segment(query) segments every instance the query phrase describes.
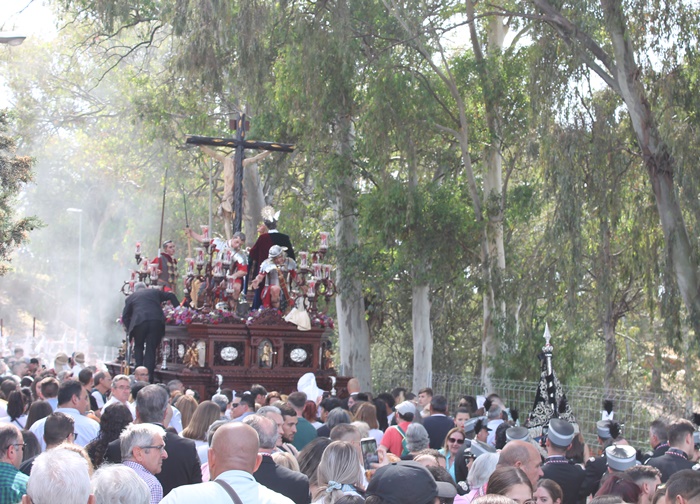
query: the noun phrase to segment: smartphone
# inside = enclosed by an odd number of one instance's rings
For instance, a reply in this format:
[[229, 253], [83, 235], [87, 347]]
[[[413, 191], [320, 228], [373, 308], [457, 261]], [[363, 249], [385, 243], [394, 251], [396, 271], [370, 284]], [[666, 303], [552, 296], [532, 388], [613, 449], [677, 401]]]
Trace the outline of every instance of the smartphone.
[[378, 463], [379, 461], [377, 453], [377, 443], [375, 438], [370, 437], [361, 439], [361, 448], [365, 471], [371, 469], [371, 463]]

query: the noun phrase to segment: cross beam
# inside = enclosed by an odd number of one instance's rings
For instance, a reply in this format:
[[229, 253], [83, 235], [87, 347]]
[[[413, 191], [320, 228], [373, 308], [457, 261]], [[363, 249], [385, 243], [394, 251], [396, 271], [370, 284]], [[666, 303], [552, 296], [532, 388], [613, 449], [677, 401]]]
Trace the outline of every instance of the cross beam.
[[234, 231], [241, 231], [242, 227], [242, 195], [244, 149], [250, 149], [283, 152], [293, 152], [296, 146], [291, 144], [285, 144], [273, 142], [245, 140], [245, 133], [247, 128], [247, 124], [244, 114], [231, 123], [236, 130], [236, 138], [223, 138], [188, 135], [186, 139], [186, 143], [192, 145], [202, 145], [222, 147], [230, 147], [235, 148], [234, 199]]

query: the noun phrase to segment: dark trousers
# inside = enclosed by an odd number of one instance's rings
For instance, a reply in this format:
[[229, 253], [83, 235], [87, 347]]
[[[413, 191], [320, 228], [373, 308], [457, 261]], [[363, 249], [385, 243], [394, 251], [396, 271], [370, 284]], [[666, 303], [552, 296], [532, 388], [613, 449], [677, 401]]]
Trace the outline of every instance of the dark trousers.
[[[164, 323], [158, 320], [147, 320], [135, 326], [130, 333], [130, 337], [134, 339], [134, 357], [136, 366], [144, 366], [148, 369], [150, 382], [154, 383], [154, 372], [156, 360], [157, 349], [165, 333], [165, 327]], [[144, 343], [145, 345], [145, 356], [144, 353]]]

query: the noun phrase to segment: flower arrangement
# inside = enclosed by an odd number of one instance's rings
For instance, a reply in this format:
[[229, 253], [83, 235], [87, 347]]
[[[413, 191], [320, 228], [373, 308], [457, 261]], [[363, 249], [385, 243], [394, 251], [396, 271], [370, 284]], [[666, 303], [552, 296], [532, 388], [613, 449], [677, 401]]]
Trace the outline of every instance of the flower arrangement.
[[167, 325], [188, 325], [193, 323], [212, 324], [225, 324], [240, 323], [243, 321], [229, 311], [214, 309], [206, 313], [190, 308], [179, 306], [175, 308], [168, 304], [163, 309]]

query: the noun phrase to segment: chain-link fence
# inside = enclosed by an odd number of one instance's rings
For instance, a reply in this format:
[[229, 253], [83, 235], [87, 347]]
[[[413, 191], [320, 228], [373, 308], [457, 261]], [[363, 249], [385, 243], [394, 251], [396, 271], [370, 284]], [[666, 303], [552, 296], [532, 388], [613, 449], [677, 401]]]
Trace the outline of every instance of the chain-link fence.
[[[687, 404], [685, 398], [680, 398], [668, 393], [654, 393], [625, 390], [610, 390], [606, 392], [601, 388], [577, 386], [569, 387], [563, 384], [564, 391], [586, 441], [591, 446], [597, 446], [595, 423], [601, 419], [602, 401], [607, 398], [613, 401], [616, 421], [624, 424], [623, 431], [625, 438], [635, 447], [644, 450], [649, 448], [649, 425], [654, 419], [662, 416], [670, 419], [689, 418], [692, 408], [692, 404]], [[478, 377], [435, 373], [432, 378], [432, 388], [435, 394], [446, 395], [452, 412], [463, 395], [477, 396], [495, 392], [501, 396], [508, 407], [518, 409], [520, 421], [524, 422], [532, 408], [535, 399], [538, 382], [529, 381], [493, 380], [493, 390], [486, 390], [482, 381]], [[373, 372], [373, 389], [375, 393], [390, 392], [393, 388], [401, 386], [411, 391], [412, 385], [412, 373], [405, 371], [378, 371]]]

